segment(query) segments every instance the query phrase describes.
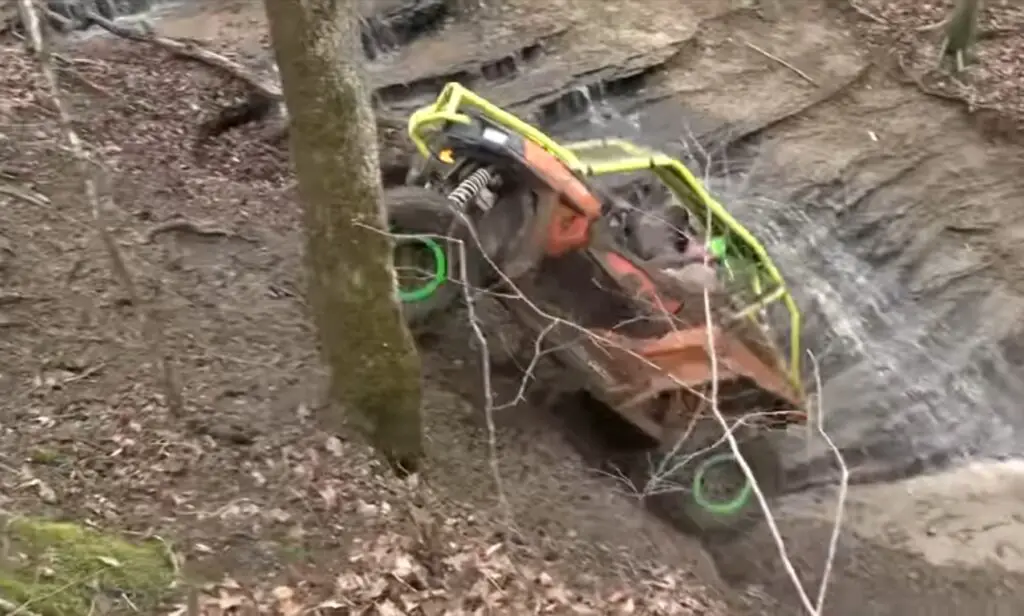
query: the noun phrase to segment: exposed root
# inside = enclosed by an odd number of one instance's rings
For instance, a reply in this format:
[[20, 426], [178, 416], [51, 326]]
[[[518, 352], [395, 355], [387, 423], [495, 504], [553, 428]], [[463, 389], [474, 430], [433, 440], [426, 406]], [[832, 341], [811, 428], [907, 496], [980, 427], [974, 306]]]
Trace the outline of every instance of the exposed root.
[[200, 236], [232, 238], [247, 239], [231, 231], [218, 227], [182, 218], [178, 218], [157, 224], [147, 230], [142, 237], [141, 244], [151, 244], [158, 235], [166, 233], [188, 233]]
[[[200, 124], [195, 146], [201, 146], [231, 130], [249, 124], [261, 122], [276, 114], [280, 116], [281, 101], [264, 95], [256, 91], [252, 91], [244, 100], [223, 109], [212, 118]], [[275, 144], [282, 143], [287, 133], [287, 123], [281, 129], [271, 131], [264, 137], [264, 141]]]
[[898, 53], [896, 56], [896, 63], [901, 72], [900, 82], [914, 84], [918, 90], [927, 95], [941, 100], [970, 105], [970, 97], [966, 94], [950, 92], [927, 85], [923, 79], [930, 73], [930, 70], [918, 75], [907, 66], [906, 61], [905, 54]]

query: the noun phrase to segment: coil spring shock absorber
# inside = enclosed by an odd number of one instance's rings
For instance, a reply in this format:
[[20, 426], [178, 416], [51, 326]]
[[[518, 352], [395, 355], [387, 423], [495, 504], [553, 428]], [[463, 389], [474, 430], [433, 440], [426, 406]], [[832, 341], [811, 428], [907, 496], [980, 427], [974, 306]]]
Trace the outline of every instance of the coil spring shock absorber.
[[488, 168], [480, 168], [464, 179], [447, 197], [450, 203], [460, 210], [465, 213], [467, 205], [494, 179], [494, 175]]

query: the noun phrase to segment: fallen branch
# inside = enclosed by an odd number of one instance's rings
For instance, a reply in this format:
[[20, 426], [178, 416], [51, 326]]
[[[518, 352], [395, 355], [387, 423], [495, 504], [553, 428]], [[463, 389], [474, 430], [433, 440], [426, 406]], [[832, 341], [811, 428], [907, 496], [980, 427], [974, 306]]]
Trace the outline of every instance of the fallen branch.
[[854, 11], [863, 16], [876, 23], [887, 26], [891, 25], [888, 21], [878, 16], [862, 7], [854, 0], [849, 0], [849, 4]]
[[20, 605], [2, 598], [0, 598], [0, 614], [12, 616], [18, 615], [23, 616], [41, 616], [37, 613], [26, 608], [24, 604]]
[[771, 116], [738, 124], [733, 124], [696, 135], [697, 142], [709, 144], [709, 156], [720, 155], [740, 143], [746, 141], [787, 120], [798, 116], [821, 104], [829, 101], [856, 84], [865, 77], [873, 64], [867, 63], [851, 76], [823, 86], [809, 98], [791, 107]]
[[162, 328], [152, 311], [148, 310], [141, 298], [119, 248], [104, 221], [91, 158], [74, 128], [69, 110], [62, 97], [50, 50], [43, 37], [40, 20], [32, 0], [18, 0], [32, 47], [36, 52], [41, 71], [47, 84], [52, 104], [58, 113], [58, 123], [83, 181], [84, 192], [91, 209], [92, 219], [97, 233], [108, 254], [114, 275], [123, 287], [133, 305], [140, 310], [144, 332], [150, 352], [160, 371], [160, 377], [169, 411], [174, 415], [184, 415], [184, 401], [173, 364], [164, 352], [164, 337]]
[[188, 219], [178, 218], [157, 224], [147, 230], [142, 236], [141, 244], [151, 244], [159, 234], [176, 232], [189, 233], [200, 236], [215, 237], [239, 237], [237, 234], [225, 229], [207, 224], [194, 222]]
[[204, 48], [194, 41], [183, 41], [150, 33], [144, 33], [134, 29], [117, 24], [90, 10], [84, 15], [88, 20], [118, 37], [159, 47], [178, 57], [196, 61], [218, 70], [231, 77], [243, 81], [262, 96], [279, 101], [284, 99], [279, 85], [263, 79], [241, 65], [217, 53]]
[[817, 87], [818, 83], [805, 72], [788, 62], [753, 44], [748, 41], [744, 41], [745, 46], [790, 70], [813, 86]]
[[[824, 582], [819, 589], [817, 601], [812, 600], [810, 595], [804, 587], [788, 553], [786, 546], [765, 495], [759, 486], [753, 470], [743, 456], [739, 443], [733, 433], [733, 429], [718, 407], [719, 372], [717, 353], [711, 352], [710, 356], [711, 364], [711, 393], [706, 396], [674, 378], [669, 376], [680, 388], [691, 392], [710, 405], [711, 413], [720, 424], [725, 434], [724, 438], [751, 486], [760, 506], [775, 543], [785, 571], [795, 587], [804, 608], [809, 616], [821, 616], [827, 586]], [[475, 229], [463, 212], [456, 211], [466, 224], [470, 239], [480, 247], [482, 258], [486, 261], [508, 289], [513, 290], [525, 309], [547, 320], [552, 326], [563, 325], [573, 329], [595, 340], [610, 344], [614, 342], [577, 324], [555, 316], [545, 311], [524, 294], [515, 282], [491, 258], [483, 249]], [[490, 394], [489, 365], [484, 355], [485, 387], [488, 397], [485, 408], [487, 418], [492, 467], [501, 485], [496, 458], [496, 432], [493, 419], [494, 405]], [[825, 575], [830, 575], [842, 519], [837, 517], [834, 527], [833, 538], [829, 547], [829, 561], [826, 565]], [[704, 292], [704, 318], [710, 323], [713, 314], [709, 294]], [[654, 368], [658, 367], [632, 350], [619, 346], [621, 350]], [[707, 348], [715, 350], [714, 329], [709, 326]], [[472, 322], [476, 336], [482, 336], [477, 323]], [[466, 292], [467, 301], [471, 301], [467, 284]], [[486, 340], [483, 339], [484, 350], [486, 354]], [[840, 496], [845, 499], [845, 487]], [[836, 449], [837, 458], [842, 454]]]
[[24, 189], [4, 183], [0, 183], [0, 194], [16, 198], [39, 207], [44, 207], [50, 204], [49, 198], [42, 194]]

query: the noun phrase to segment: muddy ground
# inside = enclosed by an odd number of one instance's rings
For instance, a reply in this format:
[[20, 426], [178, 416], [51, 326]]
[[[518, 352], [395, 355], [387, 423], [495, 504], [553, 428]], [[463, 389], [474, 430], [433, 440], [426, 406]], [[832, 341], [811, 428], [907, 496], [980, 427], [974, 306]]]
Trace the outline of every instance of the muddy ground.
[[[812, 339], [821, 355], [835, 437], [865, 478], [896, 478], [966, 457], [1022, 454], [1024, 416], [1018, 414], [1022, 283], [1019, 233], [1022, 153], [1011, 115], [965, 115], [963, 106], [923, 92], [886, 53], [890, 39], [911, 47], [888, 12], [884, 25], [841, 3], [774, 2], [769, 10], [726, 1], [601, 3], [516, 0], [393, 49], [369, 66], [382, 103], [401, 111], [432, 95], [447, 78], [462, 78], [503, 104], [569, 131], [615, 131], [623, 120], [657, 145], [701, 144], [743, 171], [711, 179], [737, 195], [739, 212], [759, 219], [771, 248], [810, 306]], [[49, 207], [11, 199], [0, 234], [2, 443], [6, 510], [50, 512], [110, 527], [171, 537], [197, 573], [255, 583], [329, 586], [343, 556], [377, 531], [382, 502], [400, 502], [401, 488], [373, 480], [373, 464], [358, 443], [334, 441], [316, 428], [321, 379], [300, 297], [298, 208], [280, 157], [240, 130], [197, 154], [191, 146], [197, 120], [238, 92], [218, 77], [135, 45], [96, 37], [65, 52], [88, 60], [67, 77], [82, 132], [109, 168], [110, 215], [144, 293], [158, 306], [189, 405], [188, 421], [168, 416], [132, 307], [110, 276], [75, 178], [55, 152], [51, 115], [33, 92], [30, 71], [5, 77], [16, 97], [2, 131], [3, 171], [52, 199]], [[571, 409], [537, 407], [528, 401], [501, 412], [497, 448], [515, 526], [522, 534], [527, 562], [642, 588], [652, 562], [684, 570], [714, 598], [726, 597], [738, 612], [793, 614], [798, 608], [765, 529], [730, 545], [702, 545], [646, 517], [615, 483], [590, 472], [559, 426]], [[834, 614], [950, 614], [1020, 605], [1024, 599], [1017, 466], [1005, 463], [896, 484], [854, 488], [827, 609]], [[480, 535], [507, 526], [491, 480], [487, 431], [464, 398], [474, 395], [476, 355], [463, 328], [454, 325], [444, 344], [427, 354], [428, 425], [434, 477], [446, 510]], [[779, 515], [794, 560], [807, 579], [816, 579], [827, 540], [834, 489], [815, 488], [782, 502]], [[212, 12], [161, 17], [161, 33], [195, 37], [258, 56], [260, 5], [225, 3]], [[219, 237], [174, 232], [146, 238], [151, 226], [179, 215], [225, 230]], [[588, 114], [586, 126], [568, 121], [597, 81], [616, 112]], [[793, 464], [809, 485], [824, 482], [824, 453], [818, 443]], [[519, 384], [514, 374], [498, 383], [507, 395]], [[913, 315], [912, 324], [882, 317]]]

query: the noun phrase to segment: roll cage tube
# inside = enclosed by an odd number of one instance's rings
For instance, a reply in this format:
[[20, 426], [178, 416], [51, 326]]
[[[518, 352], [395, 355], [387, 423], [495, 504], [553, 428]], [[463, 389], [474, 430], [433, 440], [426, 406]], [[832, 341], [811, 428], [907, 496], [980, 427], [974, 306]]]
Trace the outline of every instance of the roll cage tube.
[[[447, 84], [434, 102], [415, 111], [408, 121], [408, 133], [419, 153], [426, 159], [436, 157], [429, 144], [431, 137], [443, 130], [449, 123], [470, 124], [474, 119], [464, 111], [469, 109], [490, 121], [533, 142], [559, 159], [574, 172], [582, 176], [598, 176], [650, 171], [675, 194], [684, 207], [693, 211], [701, 221], [710, 221], [708, 232], [715, 244], [721, 245], [719, 238], [725, 235], [733, 240], [725, 243], [725, 261], [731, 258], [754, 263], [758, 269], [749, 282], [757, 300], [743, 311], [743, 315], [754, 319], [758, 310], [780, 300], [789, 314], [789, 378], [796, 390], [803, 393], [800, 368], [801, 352], [801, 314], [781, 275], [759, 240], [731, 215], [728, 210], [714, 199], [689, 169], [678, 160], [663, 153], [643, 148], [622, 139], [601, 139], [562, 145], [538, 129], [481, 97], [460, 84], [453, 82]], [[618, 151], [615, 155], [605, 158], [587, 158], [587, 153], [599, 150]]]

